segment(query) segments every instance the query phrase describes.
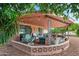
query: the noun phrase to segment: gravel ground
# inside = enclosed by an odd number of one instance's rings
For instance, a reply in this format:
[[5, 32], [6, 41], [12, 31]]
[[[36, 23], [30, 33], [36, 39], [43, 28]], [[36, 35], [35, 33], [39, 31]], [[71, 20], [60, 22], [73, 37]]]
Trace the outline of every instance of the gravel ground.
[[[69, 46], [68, 50], [64, 51], [61, 53], [54, 55], [55, 56], [79, 56], [79, 37], [70, 37], [69, 41], [70, 39], [70, 48]], [[7, 46], [0, 47], [0, 56], [23, 56], [28, 55], [24, 53], [9, 45], [5, 45]]]

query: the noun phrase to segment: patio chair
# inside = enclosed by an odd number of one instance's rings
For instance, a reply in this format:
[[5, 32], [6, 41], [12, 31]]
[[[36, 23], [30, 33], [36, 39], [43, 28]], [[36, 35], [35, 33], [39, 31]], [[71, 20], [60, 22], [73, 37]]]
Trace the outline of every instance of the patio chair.
[[27, 34], [26, 34], [22, 40], [22, 42], [27, 43], [33, 42], [34, 40], [35, 39], [31, 36], [33, 35]]

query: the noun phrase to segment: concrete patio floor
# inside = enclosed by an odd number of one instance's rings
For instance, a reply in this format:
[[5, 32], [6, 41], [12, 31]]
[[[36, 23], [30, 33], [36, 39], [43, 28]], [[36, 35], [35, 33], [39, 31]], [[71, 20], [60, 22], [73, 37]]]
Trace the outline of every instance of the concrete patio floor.
[[[71, 37], [69, 38], [70, 42], [70, 48], [69, 46], [68, 50], [61, 52], [63, 53], [56, 54], [53, 56], [79, 56], [79, 37]], [[26, 56], [28, 55], [24, 53], [9, 45], [5, 45], [7, 46], [0, 47], [0, 56]]]

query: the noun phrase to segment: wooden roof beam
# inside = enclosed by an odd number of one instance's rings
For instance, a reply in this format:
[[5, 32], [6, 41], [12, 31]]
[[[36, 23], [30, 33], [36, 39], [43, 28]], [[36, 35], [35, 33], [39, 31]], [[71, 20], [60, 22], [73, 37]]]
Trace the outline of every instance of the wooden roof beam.
[[58, 21], [63, 23], [68, 24], [70, 25], [71, 23], [66, 22], [53, 17], [49, 15], [44, 15], [47, 17], [53, 20]]

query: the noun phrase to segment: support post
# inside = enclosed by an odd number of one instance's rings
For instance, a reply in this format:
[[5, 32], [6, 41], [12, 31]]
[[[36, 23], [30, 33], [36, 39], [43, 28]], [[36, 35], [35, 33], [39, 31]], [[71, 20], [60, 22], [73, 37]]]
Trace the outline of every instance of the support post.
[[69, 30], [67, 26], [67, 37], [69, 40]]
[[68, 40], [69, 38], [69, 30], [67, 26], [68, 34]]
[[51, 27], [51, 20], [48, 20], [48, 41], [50, 46], [51, 42], [51, 33], [50, 31]]

